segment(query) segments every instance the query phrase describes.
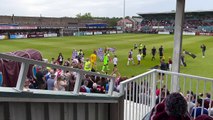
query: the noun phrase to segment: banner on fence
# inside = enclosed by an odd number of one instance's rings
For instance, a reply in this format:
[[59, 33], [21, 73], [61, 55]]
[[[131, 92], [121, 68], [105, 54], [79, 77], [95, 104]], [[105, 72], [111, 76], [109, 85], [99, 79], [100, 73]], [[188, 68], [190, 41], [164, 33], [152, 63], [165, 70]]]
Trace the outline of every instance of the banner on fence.
[[167, 35], [171, 33], [167, 31], [163, 32], [158, 32], [158, 34], [167, 34]]
[[93, 35], [93, 32], [84, 32], [84, 35]]
[[183, 31], [183, 35], [190, 35], [195, 36], [197, 34], [194, 32], [189, 32]]
[[198, 31], [197, 35], [201, 35], [208, 36], [213, 36], [213, 33], [199, 33]]
[[27, 35], [10, 35], [10, 39], [14, 39], [27, 38]]
[[0, 26], [0, 30], [22, 30], [23, 29], [28, 30], [33, 29], [37, 29], [37, 27], [35, 26]]
[[164, 26], [154, 26], [151, 28], [156, 29], [164, 29]]
[[116, 31], [110, 31], [110, 34], [116, 34]]
[[93, 33], [95, 34], [93, 35], [99, 35], [103, 33], [99, 31], [98, 31]]
[[31, 38], [43, 38], [44, 36], [44, 34], [30, 34], [26, 37]]
[[7, 39], [9, 38], [5, 35], [0, 35], [0, 40]]
[[44, 34], [44, 37], [57, 37], [57, 33], [47, 33], [49, 34]]
[[123, 31], [117, 31], [118, 35], [119, 34], [123, 33]]

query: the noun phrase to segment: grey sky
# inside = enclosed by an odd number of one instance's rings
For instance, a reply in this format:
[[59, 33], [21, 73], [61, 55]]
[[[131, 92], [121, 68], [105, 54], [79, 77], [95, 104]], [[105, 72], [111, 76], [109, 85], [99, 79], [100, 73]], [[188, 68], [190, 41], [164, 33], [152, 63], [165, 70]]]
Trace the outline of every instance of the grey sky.
[[[123, 15], [123, 1], [125, 0], [0, 0], [0, 15], [11, 15], [13, 14], [17, 16], [40, 16], [40, 13], [42, 16], [57, 17], [65, 17], [63, 16], [71, 17], [75, 17], [78, 13], [82, 13], [83, 14], [89, 12], [94, 16], [107, 17], [122, 17]], [[176, 0], [126, 0], [126, 16], [134, 16], [138, 15], [136, 13], [159, 12], [165, 12], [170, 11], [175, 9]], [[186, 11], [205, 10], [213, 10], [213, 0], [186, 0]]]

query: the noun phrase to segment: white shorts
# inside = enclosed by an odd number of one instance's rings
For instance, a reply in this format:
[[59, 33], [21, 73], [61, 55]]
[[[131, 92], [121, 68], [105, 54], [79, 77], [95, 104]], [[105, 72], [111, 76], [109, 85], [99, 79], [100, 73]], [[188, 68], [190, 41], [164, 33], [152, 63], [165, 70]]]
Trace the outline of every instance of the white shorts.
[[134, 59], [132, 58], [128, 58], [128, 61], [132, 61]]

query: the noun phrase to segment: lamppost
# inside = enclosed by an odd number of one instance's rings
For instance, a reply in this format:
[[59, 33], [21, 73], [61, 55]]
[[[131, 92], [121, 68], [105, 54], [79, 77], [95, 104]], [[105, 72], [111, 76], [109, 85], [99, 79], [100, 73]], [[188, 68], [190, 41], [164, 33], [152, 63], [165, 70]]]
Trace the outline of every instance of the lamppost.
[[123, 32], [125, 32], [125, 23], [126, 25], [125, 20], [125, 0], [123, 2]]
[[[175, 72], [179, 73], [180, 71], [180, 59], [182, 48], [182, 36], [184, 20], [185, 3], [185, 0], [176, 0], [177, 2], [176, 9], [175, 26], [174, 41], [173, 58], [172, 71]], [[172, 81], [173, 87], [172, 91], [174, 92], [178, 92], [180, 90], [179, 87], [179, 80], [178, 76], [174, 76], [176, 75], [172, 76]]]

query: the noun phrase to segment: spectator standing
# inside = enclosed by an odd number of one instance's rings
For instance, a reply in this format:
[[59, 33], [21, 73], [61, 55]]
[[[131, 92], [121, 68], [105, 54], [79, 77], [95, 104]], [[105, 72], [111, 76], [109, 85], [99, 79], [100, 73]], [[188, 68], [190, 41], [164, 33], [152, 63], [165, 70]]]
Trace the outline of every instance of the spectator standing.
[[55, 64], [55, 58], [52, 58], [50, 63], [53, 64]]
[[65, 59], [64, 66], [70, 66], [71, 65], [70, 60], [70, 59], [69, 57], [66, 61]]
[[89, 59], [90, 58], [87, 58], [84, 65], [84, 70], [87, 71], [91, 71], [92, 67], [91, 63]]
[[38, 86], [39, 89], [44, 89], [45, 87], [45, 79], [44, 75], [42, 71], [42, 67], [40, 65], [37, 70], [36, 77], [36, 82]]
[[[164, 59], [162, 59], [160, 65], [160, 69], [166, 71], [168, 69]], [[162, 80], [164, 80], [164, 73], [159, 73], [159, 80], [162, 76]]]
[[47, 81], [47, 89], [50, 90], [54, 90], [55, 76], [54, 71], [51, 71], [50, 76], [50, 77]]
[[205, 58], [205, 55], [206, 47], [203, 43], [200, 47], [202, 50], [202, 57]]

